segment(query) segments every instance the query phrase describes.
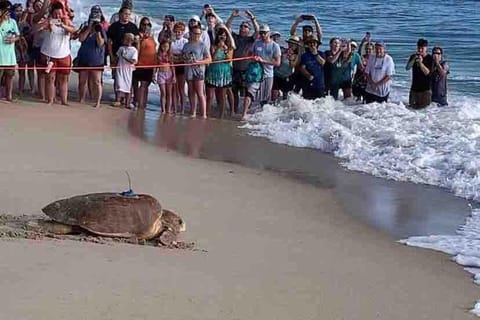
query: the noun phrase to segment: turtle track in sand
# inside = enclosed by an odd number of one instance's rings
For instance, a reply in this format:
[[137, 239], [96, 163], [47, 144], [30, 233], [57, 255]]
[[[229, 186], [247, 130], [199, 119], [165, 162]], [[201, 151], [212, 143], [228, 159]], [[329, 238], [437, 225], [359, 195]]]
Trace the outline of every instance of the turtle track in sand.
[[118, 243], [156, 247], [168, 249], [181, 249], [186, 250], [206, 252], [206, 250], [195, 248], [195, 243], [178, 241], [174, 245], [166, 246], [163, 245], [156, 240], [142, 240], [130, 238], [125, 238], [105, 237], [84, 233], [64, 235], [60, 235], [48, 232], [36, 230], [31, 226], [43, 221], [52, 221], [49, 219], [40, 215], [24, 215], [18, 216], [7, 214], [0, 214], [0, 239], [3, 240], [24, 239], [37, 240], [46, 240], [55, 241], [68, 240], [101, 244], [106, 245], [113, 245]]

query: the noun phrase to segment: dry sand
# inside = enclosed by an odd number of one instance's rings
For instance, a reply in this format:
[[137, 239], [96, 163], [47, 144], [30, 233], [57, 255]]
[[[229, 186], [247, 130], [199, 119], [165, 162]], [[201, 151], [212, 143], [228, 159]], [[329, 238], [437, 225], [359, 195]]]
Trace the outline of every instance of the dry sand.
[[179, 211], [187, 222], [187, 231], [182, 238], [207, 251], [171, 250], [122, 244], [106, 245], [68, 241], [0, 240], [0, 320], [49, 319], [351, 319], [475, 319], [468, 311], [480, 295], [480, 291], [472, 283], [470, 276], [443, 254], [401, 246], [391, 238], [345, 214], [328, 189], [321, 189], [269, 173], [229, 164], [189, 158], [148, 145], [126, 133], [129, 111], [104, 107], [99, 110], [77, 105], [65, 107], [23, 102], [11, 105], [0, 104], [0, 212], [14, 214], [38, 214], [43, 206], [59, 198], [85, 193], [126, 189], [125, 169], [132, 175], [134, 191], [149, 193], [157, 197], [164, 206]]

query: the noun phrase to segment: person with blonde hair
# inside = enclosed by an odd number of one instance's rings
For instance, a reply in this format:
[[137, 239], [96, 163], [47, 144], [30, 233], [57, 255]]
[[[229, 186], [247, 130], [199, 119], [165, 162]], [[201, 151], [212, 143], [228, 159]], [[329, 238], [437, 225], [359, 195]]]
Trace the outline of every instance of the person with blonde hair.
[[123, 46], [120, 47], [117, 52], [118, 63], [118, 67], [117, 71], [115, 75], [116, 79], [115, 83], [116, 83], [115, 89], [117, 93], [117, 103], [119, 104], [122, 97], [124, 98], [124, 108], [130, 109], [132, 82], [132, 77], [134, 66], [138, 60], [138, 53], [137, 49], [133, 45], [134, 39], [134, 35], [131, 33], [126, 33], [123, 38]]

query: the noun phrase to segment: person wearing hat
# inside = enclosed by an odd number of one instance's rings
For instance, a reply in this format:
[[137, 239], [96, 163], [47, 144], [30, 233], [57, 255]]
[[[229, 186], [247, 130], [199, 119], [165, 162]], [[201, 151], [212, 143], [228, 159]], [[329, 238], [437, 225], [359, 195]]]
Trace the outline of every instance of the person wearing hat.
[[292, 36], [287, 40], [288, 48], [281, 47], [281, 65], [274, 68], [274, 78], [272, 92], [272, 101], [277, 101], [280, 96], [280, 91], [281, 91], [283, 99], [286, 99], [289, 92], [293, 90], [294, 82], [292, 78], [293, 73], [294, 69], [298, 64], [300, 60], [299, 50], [300, 44], [300, 38], [297, 36]]
[[[200, 17], [197, 15], [192, 15], [190, 19], [189, 18], [188, 26], [189, 30], [194, 27], [199, 27], [202, 32], [200, 39], [200, 40], [207, 48], [210, 53], [211, 44], [210, 39], [210, 38], [207, 31], [202, 28]], [[191, 39], [190, 32], [190, 31], [186, 32], [185, 31], [184, 37], [185, 37], [190, 40]]]
[[[258, 23], [254, 15], [251, 11], [245, 11], [245, 14], [249, 17], [250, 21], [242, 21], [240, 24], [238, 33], [232, 31], [232, 23], [235, 18], [240, 16], [240, 11], [235, 8], [227, 20], [226, 25], [230, 30], [234, 40], [236, 48], [234, 51], [233, 59], [243, 58], [249, 56], [250, 50], [258, 35], [259, 27]], [[234, 98], [234, 110], [237, 114], [240, 100], [239, 96], [244, 94], [246, 88], [245, 75], [249, 61], [245, 60], [233, 61], [232, 86], [232, 90]], [[255, 32], [251, 33], [252, 25]]]
[[300, 71], [303, 76], [302, 92], [305, 99], [317, 99], [325, 96], [324, 66], [326, 61], [326, 58], [324, 53], [318, 50], [319, 45], [319, 41], [314, 35], [304, 40], [307, 47], [307, 50], [302, 54], [300, 64]]
[[277, 31], [271, 32], [271, 36], [270, 34], [271, 39], [277, 43], [279, 43], [281, 37], [281, 33]]
[[[254, 61], [250, 62], [251, 68], [253, 69], [260, 64], [263, 71], [260, 79], [256, 79], [247, 84], [247, 92], [244, 101], [244, 108], [242, 118], [243, 121], [253, 101], [257, 101], [261, 104], [269, 103], [273, 84], [274, 68], [280, 66], [281, 60], [281, 51], [279, 45], [270, 38], [270, 27], [266, 24], [262, 24], [259, 29], [260, 38], [253, 43], [252, 54], [254, 57]], [[248, 69], [245, 77], [249, 78]]]
[[14, 19], [10, 19], [10, 10], [11, 4], [9, 1], [0, 2], [0, 75], [0, 79], [5, 78], [5, 85], [6, 101], [11, 102], [13, 98], [13, 79], [15, 72], [14, 68], [17, 64], [15, 52], [15, 42], [19, 40], [20, 34], [17, 24]]
[[366, 104], [374, 102], [380, 103], [387, 102], [390, 93], [393, 76], [395, 72], [395, 66], [392, 57], [385, 52], [385, 44], [381, 41], [377, 41], [375, 44], [375, 54], [370, 56], [365, 71], [367, 78], [367, 85], [365, 91], [365, 100]]
[[134, 13], [133, 10], [133, 0], [123, 0], [122, 3], [120, 10], [112, 15], [110, 19], [110, 25], [120, 20], [120, 11], [122, 8], [126, 8], [130, 9], [130, 12], [129, 21], [133, 23], [134, 23], [138, 28], [140, 23], [141, 17]]
[[409, 97], [409, 105], [411, 108], [418, 109], [424, 108], [430, 104], [432, 95], [431, 90], [430, 75], [433, 64], [433, 58], [428, 52], [428, 41], [425, 39], [419, 39], [417, 42], [417, 51], [410, 56], [406, 66], [406, 70], [412, 69], [412, 82]]

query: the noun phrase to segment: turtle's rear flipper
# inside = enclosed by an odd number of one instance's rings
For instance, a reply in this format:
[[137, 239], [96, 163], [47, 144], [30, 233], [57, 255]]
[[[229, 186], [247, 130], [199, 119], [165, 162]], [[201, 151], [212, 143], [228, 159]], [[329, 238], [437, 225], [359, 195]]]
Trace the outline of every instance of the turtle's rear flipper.
[[28, 230], [45, 233], [51, 233], [59, 235], [74, 234], [80, 232], [73, 226], [67, 225], [52, 221], [38, 220], [30, 221], [26, 225]]
[[176, 244], [177, 236], [173, 231], [166, 229], [168, 230], [163, 231], [158, 238], [159, 242], [163, 245], [166, 246], [171, 246]]

